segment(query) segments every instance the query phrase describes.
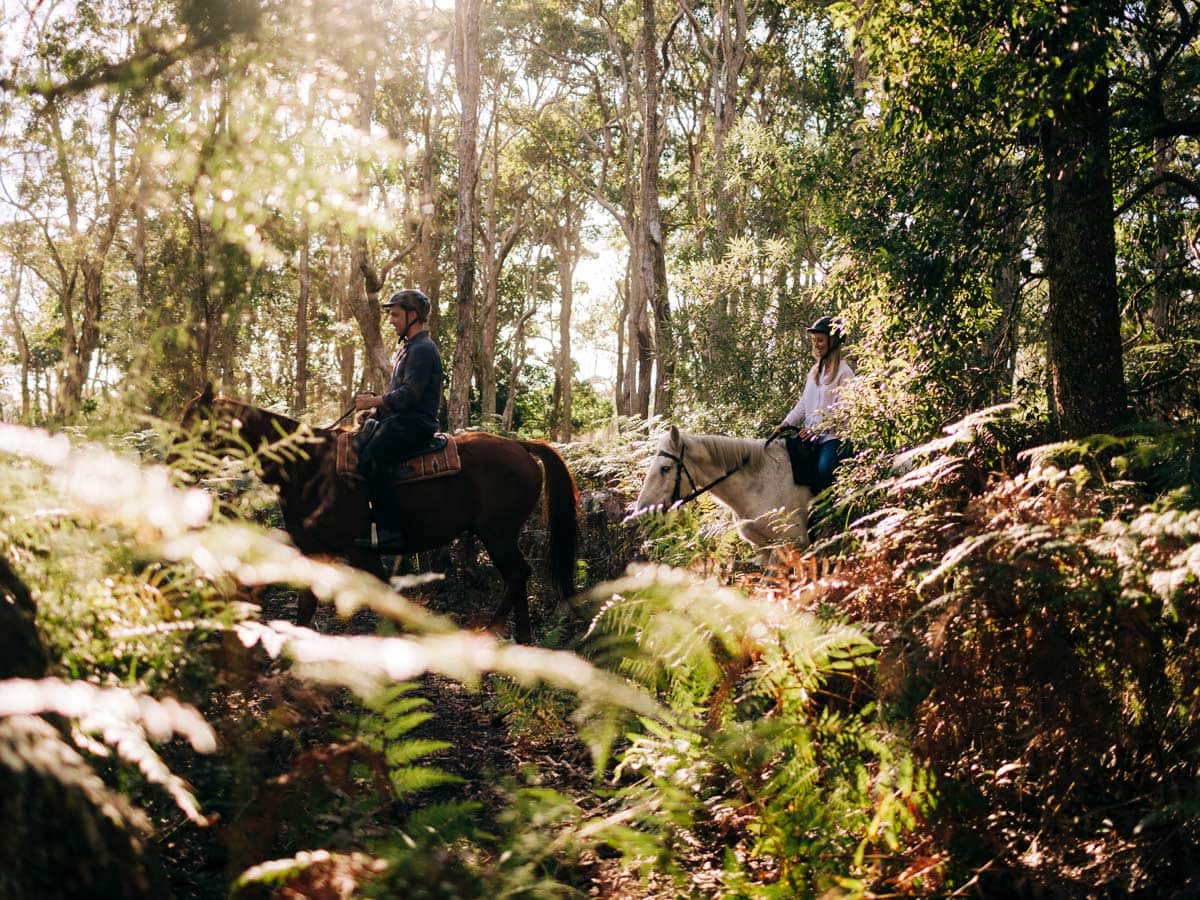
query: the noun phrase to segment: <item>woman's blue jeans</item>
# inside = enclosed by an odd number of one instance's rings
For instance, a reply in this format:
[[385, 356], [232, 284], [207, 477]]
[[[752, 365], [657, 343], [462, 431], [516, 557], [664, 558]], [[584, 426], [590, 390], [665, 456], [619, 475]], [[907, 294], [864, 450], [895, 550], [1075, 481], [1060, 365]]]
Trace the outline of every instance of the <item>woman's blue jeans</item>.
[[817, 483], [814, 487], [814, 491], [818, 493], [832, 485], [835, 470], [839, 462], [852, 454], [852, 446], [849, 442], [838, 439], [832, 439], [820, 442], [818, 446], [817, 473]]

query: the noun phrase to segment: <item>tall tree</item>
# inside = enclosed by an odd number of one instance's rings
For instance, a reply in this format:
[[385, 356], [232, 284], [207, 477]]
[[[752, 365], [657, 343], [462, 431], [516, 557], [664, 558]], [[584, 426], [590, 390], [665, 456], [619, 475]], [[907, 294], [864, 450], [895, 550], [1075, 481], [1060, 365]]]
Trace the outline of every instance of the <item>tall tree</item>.
[[656, 0], [641, 0], [640, 60], [642, 76], [640, 174], [638, 183], [639, 205], [633, 254], [637, 261], [636, 276], [637, 292], [654, 313], [656, 374], [654, 385], [654, 410], [657, 415], [670, 415], [675, 361], [675, 351], [667, 284], [665, 238], [659, 199], [659, 174], [664, 142], [660, 106], [662, 73], [660, 68]]
[[454, 51], [456, 81], [461, 110], [458, 150], [458, 199], [455, 234], [456, 312], [456, 338], [451, 370], [451, 383], [448, 415], [450, 428], [458, 430], [468, 424], [470, 388], [477, 334], [475, 290], [476, 284], [475, 232], [477, 220], [478, 134], [480, 87], [480, 0], [456, 0]]
[[[526, 187], [519, 187], [515, 193], [505, 193], [513, 187], [503, 175], [502, 167], [501, 126], [494, 111], [491, 126], [491, 135], [487, 157], [489, 177], [486, 181], [480, 235], [483, 249], [480, 268], [482, 294], [479, 348], [477, 363], [481, 417], [482, 423], [491, 423], [497, 420], [497, 390], [496, 355], [499, 321], [501, 276], [507, 259], [526, 227], [524, 207], [527, 201]], [[501, 193], [505, 194], [503, 212], [501, 208]]]
[[1111, 429], [1128, 416], [1121, 344], [1110, 149], [1109, 64], [1111, 20], [1118, 10], [1103, 2], [1077, 6], [1071, 14], [1049, 24], [1042, 53], [1051, 60], [1060, 60], [1060, 78], [1048, 84], [1049, 103], [1041, 122], [1040, 137], [1044, 177], [1044, 243], [1049, 285], [1047, 334], [1049, 351], [1051, 411], [1066, 435], [1082, 435]]
[[581, 254], [581, 234], [584, 212], [568, 188], [563, 194], [559, 210], [559, 220], [552, 228], [550, 234], [555, 253], [560, 299], [558, 348], [556, 355], [556, 380], [559, 398], [558, 439], [564, 441], [572, 440], [572, 400], [573, 358], [571, 350], [571, 334], [575, 273]]
[[[963, 261], [987, 255], [1012, 242], [1000, 236], [1009, 225], [980, 212], [1006, 206], [1004, 192], [1015, 166], [1042, 185], [1028, 240], [1049, 290], [1045, 325], [1048, 405], [1065, 435], [1078, 435], [1114, 427], [1128, 415], [1121, 333], [1121, 259], [1130, 255], [1118, 252], [1114, 193], [1149, 193], [1156, 182], [1152, 169], [1128, 166], [1120, 186], [1113, 181], [1113, 127], [1121, 127], [1120, 147], [1147, 147], [1141, 158], [1154, 159], [1149, 149], [1163, 122], [1185, 123], [1195, 103], [1167, 107], [1161, 87], [1170, 83], [1179, 98], [1195, 83], [1196, 17], [1187, 3], [1128, 5], [1112, 2], [1049, 5], [958, 2], [934, 7], [888, 2], [846, 12], [861, 25], [861, 45], [876, 68], [882, 104], [879, 137], [912, 170], [914, 156], [926, 160], [924, 181], [890, 204], [904, 231], [880, 217], [878, 236], [889, 245], [892, 272], [925, 292], [912, 306], [947, 311], [954, 308], [947, 288], [964, 284]], [[938, 231], [960, 243], [933, 240]]]

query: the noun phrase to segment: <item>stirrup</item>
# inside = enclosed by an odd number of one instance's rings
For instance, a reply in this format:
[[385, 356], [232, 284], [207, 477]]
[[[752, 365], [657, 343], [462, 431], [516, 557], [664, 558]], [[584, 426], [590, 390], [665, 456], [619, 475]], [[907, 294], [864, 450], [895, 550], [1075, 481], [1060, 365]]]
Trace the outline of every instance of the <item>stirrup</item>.
[[381, 532], [376, 522], [372, 521], [370, 528], [370, 538], [358, 538], [353, 542], [360, 548], [382, 553], [400, 554], [405, 552], [404, 543], [404, 537], [403, 533]]

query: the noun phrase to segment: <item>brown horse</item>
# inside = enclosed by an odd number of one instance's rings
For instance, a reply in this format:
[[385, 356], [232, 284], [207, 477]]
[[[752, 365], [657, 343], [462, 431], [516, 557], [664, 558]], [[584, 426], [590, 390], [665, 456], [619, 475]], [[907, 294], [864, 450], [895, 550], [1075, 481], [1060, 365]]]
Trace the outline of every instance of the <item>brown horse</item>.
[[[469, 433], [455, 437], [462, 465], [461, 474], [396, 486], [393, 501], [402, 521], [415, 523], [408, 531], [411, 553], [441, 547], [466, 531], [478, 536], [505, 582], [505, 595], [489, 627], [502, 628], [510, 609], [515, 611], [515, 635], [520, 642], [532, 640], [526, 584], [532, 571], [517, 544], [520, 531], [539, 501], [543, 479], [536, 458], [545, 470], [551, 574], [562, 600], [569, 600], [574, 591], [578, 494], [572, 477], [560, 455], [545, 442], [516, 440], [485, 433]], [[349, 564], [383, 577], [378, 554], [355, 546], [355, 540], [369, 535], [370, 521], [366, 490], [360, 479], [337, 474], [336, 430], [317, 428], [299, 446], [300, 451], [261, 454], [262, 480], [278, 489], [285, 527], [297, 547], [306, 554], [331, 554], [345, 559]], [[214, 449], [246, 448], [256, 452], [304, 427], [294, 419], [224, 397], [214, 397], [211, 384], [185, 406], [182, 422], [185, 431], [204, 426], [204, 440]], [[315, 598], [304, 596], [298, 611], [298, 622], [306, 625], [315, 611]]]

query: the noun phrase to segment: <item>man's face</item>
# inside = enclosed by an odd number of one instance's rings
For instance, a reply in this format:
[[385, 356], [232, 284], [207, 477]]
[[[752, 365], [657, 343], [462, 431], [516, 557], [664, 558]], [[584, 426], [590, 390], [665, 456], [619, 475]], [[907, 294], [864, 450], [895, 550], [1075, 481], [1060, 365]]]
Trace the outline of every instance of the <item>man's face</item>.
[[409, 317], [413, 313], [404, 307], [398, 306], [393, 306], [388, 308], [389, 320], [397, 335], [402, 335], [409, 325]]

